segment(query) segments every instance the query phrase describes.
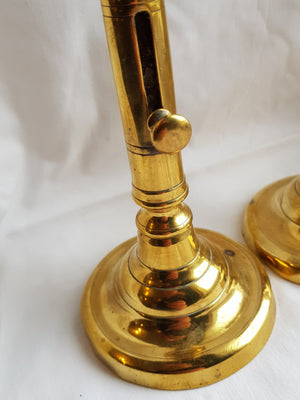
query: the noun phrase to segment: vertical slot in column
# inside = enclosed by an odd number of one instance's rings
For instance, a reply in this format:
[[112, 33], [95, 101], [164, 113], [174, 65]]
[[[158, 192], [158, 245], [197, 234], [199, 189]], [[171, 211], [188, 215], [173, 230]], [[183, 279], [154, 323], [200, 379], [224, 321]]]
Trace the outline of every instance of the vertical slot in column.
[[143, 80], [147, 101], [149, 114], [157, 109], [162, 108], [162, 103], [157, 68], [154, 46], [150, 16], [145, 10], [136, 14], [134, 18], [137, 36], [137, 39], [140, 57], [143, 76]]

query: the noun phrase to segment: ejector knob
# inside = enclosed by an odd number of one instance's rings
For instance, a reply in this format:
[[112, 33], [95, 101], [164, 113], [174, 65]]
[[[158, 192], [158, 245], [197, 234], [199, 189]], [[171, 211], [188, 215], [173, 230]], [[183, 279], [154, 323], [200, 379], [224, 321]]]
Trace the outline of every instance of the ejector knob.
[[171, 114], [168, 110], [164, 109], [158, 109], [151, 113], [148, 119], [148, 126], [151, 133], [152, 141], [153, 145], [159, 152], [164, 153], [174, 153], [178, 152], [184, 148], [189, 142], [191, 137], [192, 128], [189, 122], [185, 117], [175, 114]]

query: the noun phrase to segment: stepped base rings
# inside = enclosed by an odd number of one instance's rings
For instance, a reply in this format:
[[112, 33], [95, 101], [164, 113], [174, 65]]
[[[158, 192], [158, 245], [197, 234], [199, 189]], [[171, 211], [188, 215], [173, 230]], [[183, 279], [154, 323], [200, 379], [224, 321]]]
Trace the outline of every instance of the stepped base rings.
[[163, 270], [153, 270], [141, 264], [136, 255], [136, 239], [132, 239], [122, 244], [106, 256], [94, 271], [87, 284], [82, 298], [81, 311], [83, 323], [97, 355], [105, 361], [121, 378], [134, 383], [155, 388], [173, 390], [196, 388], [216, 382], [230, 375], [241, 368], [257, 355], [269, 338], [273, 327], [275, 316], [275, 305], [268, 277], [255, 255], [242, 245], [220, 234], [207, 230], [195, 229], [200, 243], [200, 251], [197, 257], [189, 264], [177, 269]]
[[296, 177], [289, 177], [271, 184], [257, 193], [246, 209], [243, 231], [245, 241], [250, 248], [255, 251], [262, 260], [265, 263], [276, 273], [285, 279], [300, 285], [300, 194], [298, 190], [300, 187], [300, 179]]

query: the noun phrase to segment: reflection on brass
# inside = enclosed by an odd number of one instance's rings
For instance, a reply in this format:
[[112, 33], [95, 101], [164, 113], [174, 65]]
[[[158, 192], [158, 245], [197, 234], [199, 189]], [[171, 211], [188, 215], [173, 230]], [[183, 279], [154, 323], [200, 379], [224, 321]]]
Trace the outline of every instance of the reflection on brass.
[[269, 281], [258, 259], [242, 245], [215, 232], [193, 228], [191, 211], [182, 201], [187, 197], [188, 189], [183, 172], [180, 151], [189, 141], [191, 133], [190, 123], [176, 113], [164, 4], [162, 0], [102, 0], [102, 9], [122, 118], [132, 176], [133, 198], [141, 208], [137, 215], [137, 237], [122, 244], [104, 258], [90, 277], [83, 294], [81, 312], [85, 328], [97, 354], [125, 380], [151, 387], [174, 390], [198, 387], [218, 381], [238, 370], [252, 359], [263, 347], [272, 331], [275, 315], [275, 305]]
[[246, 209], [246, 213], [243, 230], [244, 238], [249, 247], [258, 253], [262, 260], [275, 272], [282, 277], [292, 282], [300, 284], [300, 175], [283, 179], [267, 186], [257, 193]]

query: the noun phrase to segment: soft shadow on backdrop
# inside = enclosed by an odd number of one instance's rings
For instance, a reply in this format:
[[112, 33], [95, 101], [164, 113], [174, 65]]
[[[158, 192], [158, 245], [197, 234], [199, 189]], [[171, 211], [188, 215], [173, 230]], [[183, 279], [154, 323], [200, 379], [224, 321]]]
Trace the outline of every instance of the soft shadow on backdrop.
[[[180, 395], [143, 389], [119, 380], [94, 359], [80, 323], [79, 304], [83, 287], [94, 266], [115, 245], [135, 234], [134, 220], [137, 209], [130, 197], [130, 176], [118, 107], [98, 0], [2, 0], [0, 9], [0, 206], [1, 342], [0, 392], [2, 398], [17, 399], [97, 399], [109, 396], [178, 399]], [[191, 191], [187, 201], [192, 207], [197, 225], [217, 230], [241, 241], [240, 224], [244, 206], [254, 193], [268, 182], [299, 172], [300, 120], [300, 2], [295, 0], [228, 1], [214, 0], [166, 0], [178, 112], [190, 119], [194, 136], [182, 155]], [[300, 352], [296, 343], [300, 325], [296, 310], [300, 306], [298, 288], [270, 274], [277, 301], [277, 322], [269, 344], [253, 362], [237, 374], [214, 386], [182, 394], [180, 398], [241, 399], [297, 398], [300, 393], [297, 371]]]

